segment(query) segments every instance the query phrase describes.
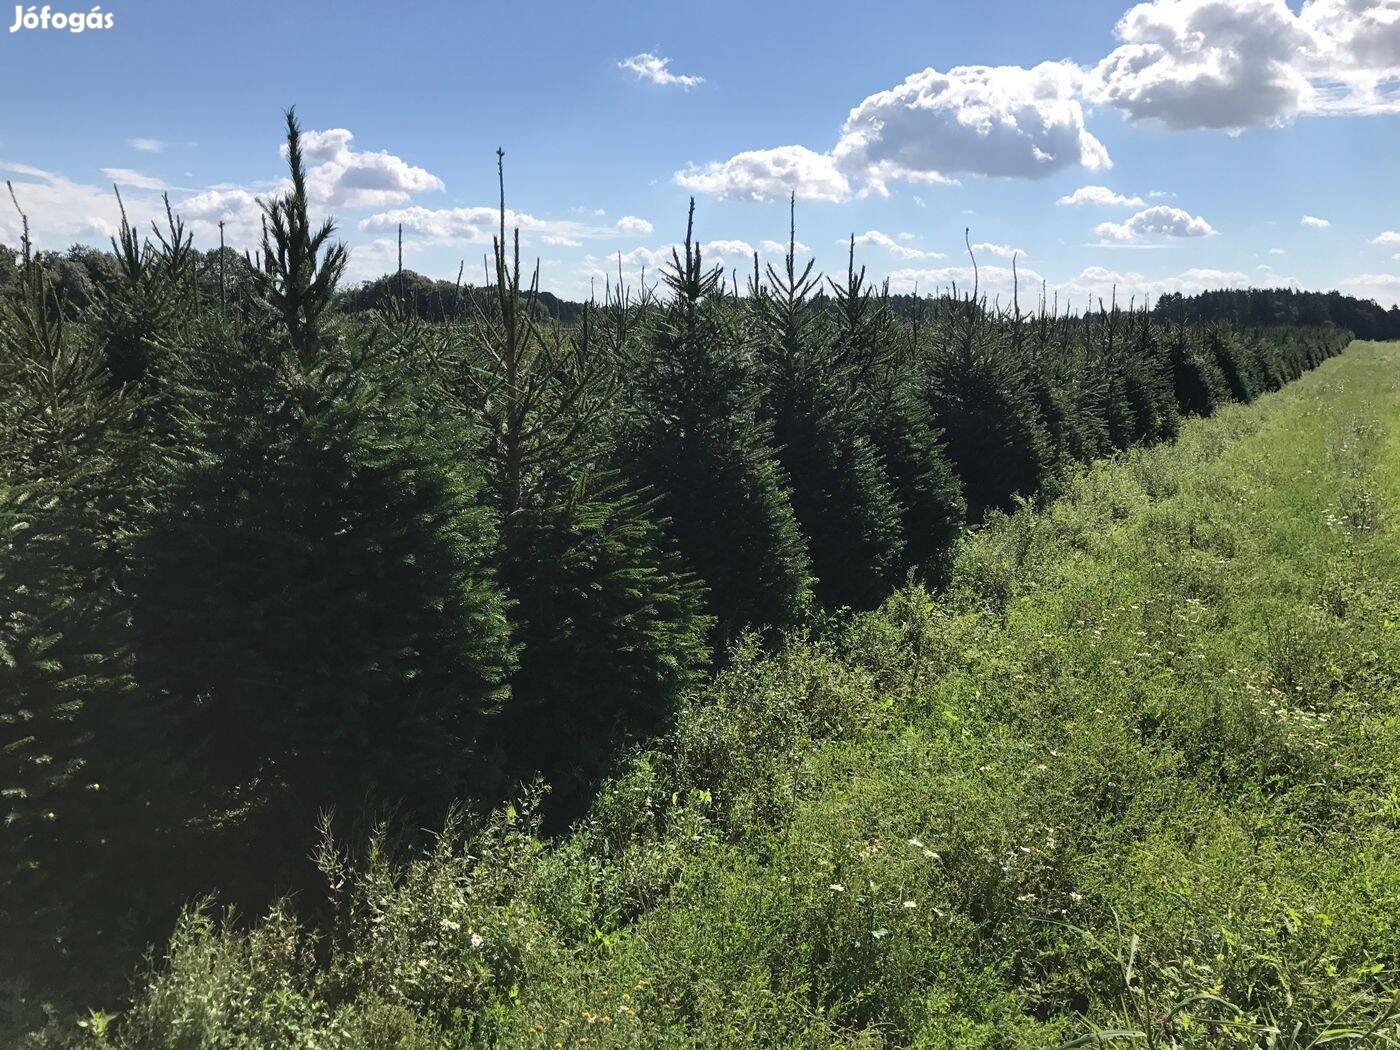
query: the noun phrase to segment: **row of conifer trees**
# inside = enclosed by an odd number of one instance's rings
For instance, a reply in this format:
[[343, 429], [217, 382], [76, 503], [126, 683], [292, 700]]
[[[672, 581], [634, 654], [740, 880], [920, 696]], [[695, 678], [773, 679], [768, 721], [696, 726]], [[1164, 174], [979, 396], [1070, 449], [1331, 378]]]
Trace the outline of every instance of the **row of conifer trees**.
[[145, 944], [176, 898], [209, 890], [269, 892], [296, 884], [318, 811], [351, 820], [399, 809], [413, 827], [462, 797], [487, 803], [542, 774], [565, 801], [580, 800], [622, 746], [663, 726], [677, 696], [746, 631], [773, 637], [837, 606], [870, 607], [907, 578], [941, 583], [959, 529], [1016, 500], [1046, 494], [1070, 464], [1174, 435], [1181, 418], [1278, 387], [1345, 345], [1339, 330], [1165, 326], [1146, 313], [1108, 309], [1077, 317], [990, 309], [975, 296], [931, 298], [915, 318], [901, 320], [851, 260], [841, 280], [824, 280], [792, 253], [739, 288], [705, 263], [691, 223], [659, 290], [613, 290], [566, 326], [545, 315], [501, 219], [487, 286], [472, 291], [470, 321], [430, 323], [396, 302], [366, 319], [336, 310], [346, 251], [309, 218], [297, 123], [288, 114], [289, 191], [267, 203], [263, 247], [233, 275], [199, 252], [173, 211], [151, 242], [125, 222], [113, 244], [115, 276], [76, 317], [58, 299], [26, 240], [17, 290], [0, 305], [0, 774], [5, 827], [0, 894], [5, 963], [64, 967], [114, 941]]

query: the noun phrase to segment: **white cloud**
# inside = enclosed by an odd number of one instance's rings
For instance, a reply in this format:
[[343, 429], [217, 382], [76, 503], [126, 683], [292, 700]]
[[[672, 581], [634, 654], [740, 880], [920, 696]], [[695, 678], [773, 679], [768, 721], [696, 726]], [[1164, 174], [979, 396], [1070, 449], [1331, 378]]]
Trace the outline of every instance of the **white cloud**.
[[1344, 293], [1366, 299], [1371, 299], [1388, 308], [1400, 306], [1400, 274], [1360, 274], [1343, 279], [1339, 284], [1339, 290]]
[[1287, 254], [1286, 250], [1275, 247], [1269, 249], [1268, 254], [1275, 256], [1282, 256]]
[[164, 151], [167, 145], [166, 143], [158, 139], [142, 137], [138, 137], [129, 140], [129, 145], [133, 148], [139, 151], [153, 153], [159, 153]]
[[1089, 99], [1120, 108], [1130, 119], [1154, 121], [1172, 129], [1210, 128], [1239, 129], [1250, 126], [1283, 124], [1304, 113], [1390, 113], [1400, 108], [1394, 81], [1400, 70], [1400, 9], [1395, 0], [1309, 0], [1296, 15], [1285, 0], [1154, 0], [1133, 6], [1115, 26], [1120, 45], [1092, 70], [1085, 87]]
[[1085, 185], [1070, 194], [1060, 197], [1056, 203], [1061, 206], [1093, 205], [1098, 206], [1129, 207], [1143, 207], [1146, 202], [1142, 197], [1123, 195], [1101, 185]]
[[1372, 245], [1389, 247], [1392, 246], [1400, 246], [1400, 232], [1387, 230], [1383, 232], [1371, 240]]
[[230, 248], [253, 249], [260, 245], [263, 212], [254, 193], [246, 188], [231, 186], [207, 189], [184, 200], [176, 206], [180, 215], [188, 221], [197, 239], [210, 246], [217, 245], [219, 221], [225, 221], [225, 242]]
[[[315, 202], [333, 208], [383, 207], [407, 202], [415, 193], [446, 189], [441, 179], [422, 168], [411, 165], [396, 155], [383, 151], [359, 151], [352, 148], [353, 133], [343, 128], [304, 132], [300, 138], [307, 169], [308, 196]], [[285, 143], [280, 151], [286, 155]]]
[[[416, 205], [374, 214], [360, 221], [359, 228], [367, 232], [393, 232], [400, 225], [429, 242], [463, 244], [487, 244], [499, 233], [500, 213], [498, 207], [486, 205], [436, 209]], [[506, 209], [505, 216], [507, 236], [517, 227], [522, 233], [522, 241], [536, 235], [542, 244], [559, 247], [580, 247], [585, 240], [616, 238], [621, 233], [638, 233], [650, 230], [651, 224], [632, 216], [625, 217], [615, 226], [592, 225], [581, 221], [541, 218], [525, 212]]]
[[[942, 253], [922, 250], [901, 243], [883, 232], [872, 229], [856, 236], [854, 241], [857, 246], [874, 246], [879, 247], [898, 257], [906, 259], [937, 259], [945, 257]], [[902, 233], [898, 237], [903, 240], [909, 239], [909, 235]]]
[[677, 85], [688, 89], [704, 82], [704, 78], [699, 76], [676, 74], [669, 70], [671, 59], [644, 52], [623, 59], [617, 63], [618, 68], [636, 73], [639, 79], [663, 86]]
[[1155, 236], [1179, 238], [1211, 236], [1217, 232], [1205, 219], [1172, 206], [1157, 205], [1138, 212], [1122, 223], [1104, 222], [1094, 228], [1094, 232], [1103, 242], [1134, 243]]
[[102, 173], [110, 181], [120, 186], [128, 186], [139, 189], [160, 191], [168, 188], [163, 180], [126, 168], [103, 168]]
[[674, 181], [684, 188], [725, 199], [735, 199], [759, 202], [786, 197], [791, 192], [804, 199], [839, 201], [850, 195], [850, 185], [829, 154], [821, 154], [801, 146], [794, 145], [738, 153], [724, 162], [712, 162], [702, 167], [693, 166], [674, 174]]
[[1007, 258], [1019, 256], [1023, 258], [1028, 255], [1023, 249], [989, 242], [982, 242], [971, 245], [973, 252], [981, 252]]
[[[760, 247], [765, 254], [783, 256], [785, 257], [789, 249], [789, 243], [768, 239], [761, 242]], [[800, 241], [796, 241], [791, 245], [797, 254], [810, 254], [811, 250], [809, 246]]]
[[627, 215], [619, 219], [615, 225], [619, 233], [631, 235], [650, 235], [653, 231], [653, 224], [649, 221], [635, 216]]
[[875, 192], [886, 193], [888, 179], [944, 183], [959, 174], [1037, 178], [1077, 165], [1094, 171], [1112, 166], [1106, 149], [1086, 128], [1078, 93], [1081, 71], [1067, 62], [1046, 62], [1030, 69], [1013, 66], [959, 66], [944, 72], [931, 68], [912, 75], [891, 89], [871, 95], [850, 111], [833, 154], [841, 172], [864, 179]]
[[[103, 243], [119, 229], [121, 209], [111, 187], [76, 183], [61, 175], [26, 164], [0, 162], [0, 170], [23, 178], [14, 183], [14, 190], [20, 206], [28, 217], [32, 242], [41, 247], [63, 248], [76, 241]], [[125, 195], [126, 213], [133, 224], [143, 226], [158, 213], [159, 198], [139, 192]], [[0, 212], [0, 242], [17, 246], [21, 235], [21, 222], [6, 193]]]
[[1322, 229], [1328, 228], [1331, 224], [1329, 220], [1311, 215], [1305, 215], [1300, 219], [1301, 225], [1313, 228]]

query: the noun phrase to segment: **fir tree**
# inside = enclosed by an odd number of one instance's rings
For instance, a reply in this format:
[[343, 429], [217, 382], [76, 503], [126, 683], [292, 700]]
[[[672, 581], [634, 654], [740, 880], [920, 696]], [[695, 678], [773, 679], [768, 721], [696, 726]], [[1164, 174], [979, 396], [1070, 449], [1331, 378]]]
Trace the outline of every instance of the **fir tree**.
[[673, 250], [672, 263], [663, 277], [672, 298], [663, 306], [653, 308], [643, 346], [627, 364], [629, 404], [621, 457], [628, 475], [652, 490], [686, 561], [707, 585], [710, 609], [717, 618], [717, 640], [724, 646], [741, 628], [785, 628], [797, 622], [809, 594], [808, 558], [782, 471], [771, 451], [771, 431], [758, 415], [759, 389], [746, 363], [747, 346], [718, 290], [719, 269], [704, 267], [700, 248], [693, 240], [694, 203], [692, 199], [683, 253]]

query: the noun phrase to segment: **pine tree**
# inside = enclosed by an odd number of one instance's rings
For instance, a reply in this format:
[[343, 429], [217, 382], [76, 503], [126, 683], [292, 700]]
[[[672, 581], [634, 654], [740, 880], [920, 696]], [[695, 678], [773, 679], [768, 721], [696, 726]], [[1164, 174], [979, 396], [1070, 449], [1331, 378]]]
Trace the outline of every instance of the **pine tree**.
[[210, 807], [281, 800], [299, 820], [324, 804], [361, 802], [370, 794], [423, 808], [443, 804], [482, 773], [478, 730], [482, 714], [500, 701], [511, 656], [504, 605], [488, 566], [496, 535], [479, 497], [480, 475], [460, 456], [466, 437], [426, 412], [413, 377], [336, 331], [329, 312], [346, 255], [329, 221], [312, 232], [296, 116], [288, 112], [287, 139], [291, 191], [265, 205], [267, 228], [256, 278], [271, 324], [229, 328], [224, 341], [186, 349], [181, 439], [164, 465], [163, 496], [141, 542], [136, 614], [144, 685], [158, 689], [177, 731], [176, 749], [207, 786]]
[[967, 513], [957, 476], [946, 456], [943, 439], [912, 381], [912, 346], [895, 325], [886, 286], [877, 298], [866, 283], [864, 268], [855, 269], [852, 235], [844, 284], [829, 280], [836, 302], [839, 328], [833, 345], [835, 372], [850, 372], [853, 402], [860, 415], [861, 430], [882, 461], [886, 478], [899, 504], [904, 548], [901, 569], [912, 570], [926, 583], [937, 585], [945, 581], [952, 548]]
[[671, 301], [652, 309], [643, 345], [626, 364], [628, 407], [620, 458], [629, 477], [653, 490], [682, 556], [707, 586], [709, 607], [717, 619], [716, 639], [722, 647], [744, 628], [787, 628], [798, 621], [809, 595], [808, 558], [782, 471], [772, 453], [770, 428], [758, 415], [759, 390], [746, 360], [748, 347], [718, 289], [719, 269], [704, 267], [700, 248], [693, 240], [694, 203], [692, 199], [683, 254], [675, 250], [664, 278]]

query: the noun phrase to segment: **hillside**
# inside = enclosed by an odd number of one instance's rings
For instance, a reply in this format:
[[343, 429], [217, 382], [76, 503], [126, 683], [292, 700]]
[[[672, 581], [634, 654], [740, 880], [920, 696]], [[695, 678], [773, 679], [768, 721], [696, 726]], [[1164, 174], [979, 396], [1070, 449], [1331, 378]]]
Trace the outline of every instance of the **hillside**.
[[351, 855], [327, 843], [321, 855], [332, 932], [316, 939], [292, 918], [322, 903], [297, 899], [241, 934], [199, 908], [188, 914], [127, 1015], [90, 1023], [124, 1045], [501, 1046], [1054, 1046], [1105, 1028], [1130, 1046], [1315, 1045], [1370, 1045], [1399, 1037], [1395, 966], [1400, 953], [1400, 867], [1395, 854], [1400, 786], [1400, 346], [1359, 343], [1282, 390], [1183, 424], [1178, 440], [1085, 467], [1045, 509], [996, 514], [958, 547], [950, 591], [902, 590], [878, 609], [772, 653], [744, 652], [681, 710], [675, 730], [605, 786], [585, 821], [557, 843], [539, 838], [528, 798], [468, 838], [451, 824], [430, 853], [398, 857], [390, 840]]

